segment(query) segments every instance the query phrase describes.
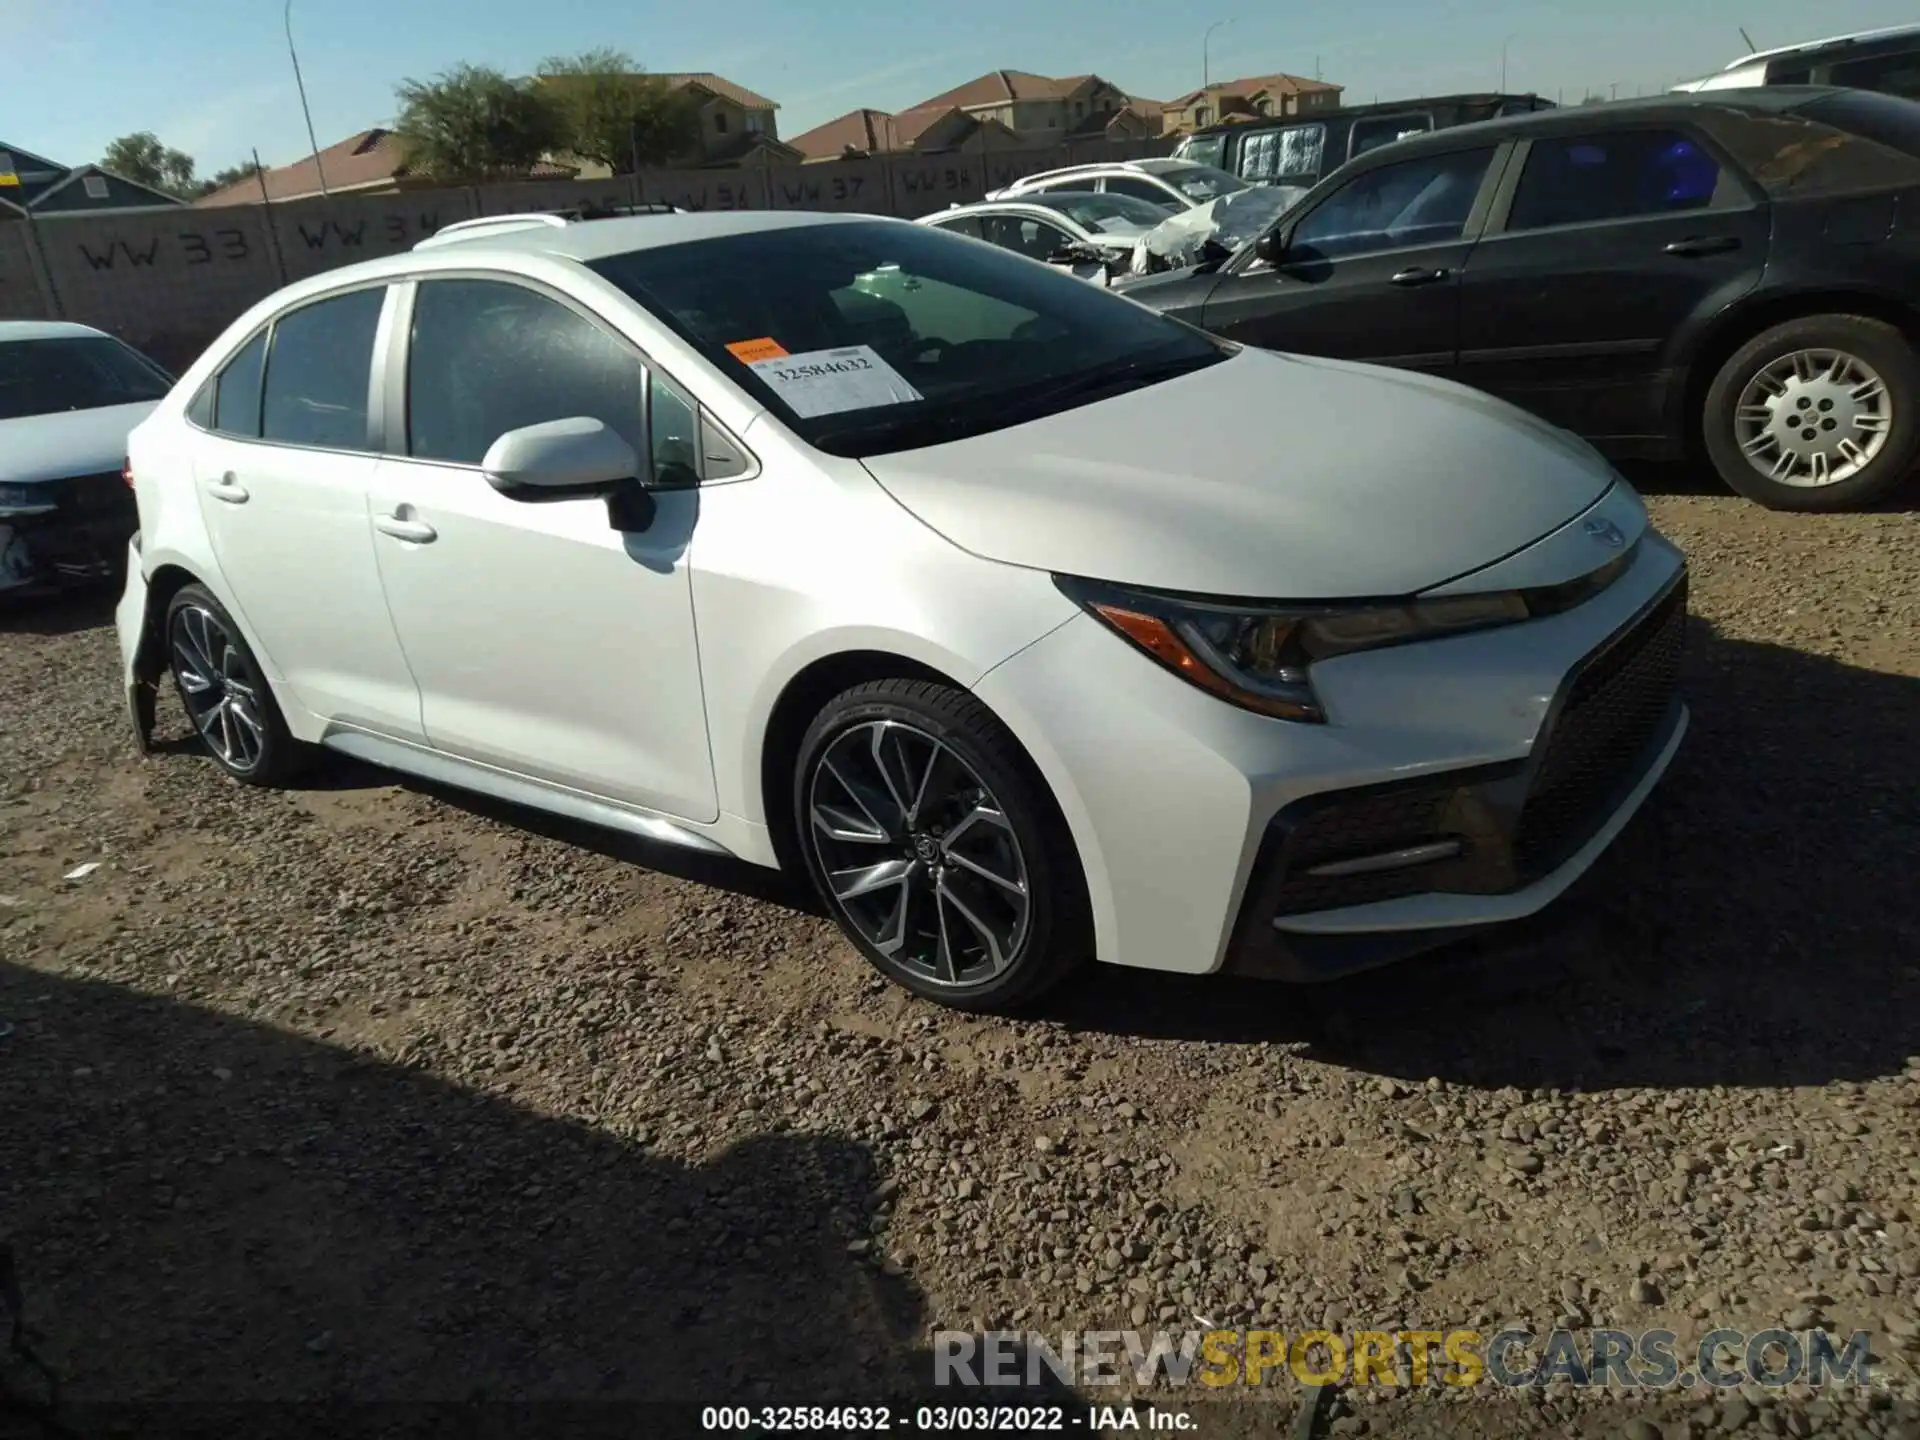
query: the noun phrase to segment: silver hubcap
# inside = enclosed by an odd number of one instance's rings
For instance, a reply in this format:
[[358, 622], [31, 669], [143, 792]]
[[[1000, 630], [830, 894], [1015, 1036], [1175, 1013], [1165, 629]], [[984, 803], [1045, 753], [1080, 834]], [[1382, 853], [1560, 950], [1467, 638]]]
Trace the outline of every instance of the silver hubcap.
[[188, 606], [176, 613], [172, 629], [171, 644], [173, 667], [189, 716], [208, 747], [233, 770], [248, 771], [259, 763], [264, 747], [264, 727], [260, 718], [258, 678], [218, 617], [204, 607]]
[[1028, 932], [1030, 899], [1025, 858], [999, 802], [971, 767], [937, 739], [900, 721], [874, 721], [851, 726], [830, 743], [815, 766], [808, 787], [808, 836], [843, 921], [885, 957], [939, 986], [974, 985], [1001, 973], [1019, 952]]
[[1736, 438], [1749, 463], [1762, 474], [1780, 483], [1808, 489], [1832, 484], [1851, 478], [1872, 462], [1886, 444], [1894, 420], [1891, 396], [1881, 376], [1861, 359], [1837, 350], [1800, 350], [1774, 360], [1757, 373], [1742, 391], [1735, 417]]

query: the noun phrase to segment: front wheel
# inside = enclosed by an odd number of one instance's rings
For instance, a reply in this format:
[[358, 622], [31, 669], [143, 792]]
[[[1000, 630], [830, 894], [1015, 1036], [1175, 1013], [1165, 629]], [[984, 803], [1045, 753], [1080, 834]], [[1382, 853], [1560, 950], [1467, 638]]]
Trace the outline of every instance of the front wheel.
[[1792, 320], [1767, 330], [1737, 351], [1723, 366], [1706, 393], [1702, 436], [1715, 469], [1734, 491], [1772, 509], [1806, 512], [1857, 510], [1886, 498], [1908, 480], [1920, 451], [1920, 359], [1896, 327], [1862, 316], [1828, 315]]
[[878, 971], [923, 997], [963, 1011], [1005, 1011], [1031, 1001], [1060, 981], [1091, 946], [1084, 883], [1068, 831], [1039, 776], [1004, 726], [973, 696], [938, 683], [891, 679], [859, 685], [834, 698], [815, 719], [801, 743], [793, 801], [800, 846], [816, 889], [851, 941]]

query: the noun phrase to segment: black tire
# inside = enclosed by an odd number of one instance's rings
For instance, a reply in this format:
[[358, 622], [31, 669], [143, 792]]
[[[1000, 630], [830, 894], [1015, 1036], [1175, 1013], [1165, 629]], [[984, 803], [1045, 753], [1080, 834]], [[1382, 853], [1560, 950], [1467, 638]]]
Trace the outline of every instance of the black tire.
[[268, 786], [283, 782], [306, 766], [312, 751], [293, 737], [262, 670], [233, 619], [209, 590], [192, 582], [173, 595], [166, 612], [163, 637], [167, 662], [179, 697], [204, 750], [228, 776], [244, 784]]
[[[1770, 328], [1740, 348], [1722, 367], [1705, 394], [1702, 435], [1707, 453], [1722, 479], [1736, 492], [1771, 509], [1800, 512], [1839, 512], [1864, 508], [1886, 499], [1910, 479], [1920, 452], [1920, 358], [1899, 330], [1883, 321], [1852, 315], [1821, 315], [1792, 320]], [[1736, 417], [1742, 393], [1766, 366], [1800, 351], [1831, 351], [1850, 356], [1870, 367], [1884, 381], [1892, 420], [1880, 451], [1854, 474], [1824, 485], [1795, 485], [1771, 478], [1748, 459], [1741, 446]], [[1840, 419], [1820, 414], [1818, 397], [1804, 395], [1811, 424], [1831, 430]]]
[[[1007, 729], [974, 697], [942, 683], [890, 678], [854, 686], [827, 703], [800, 743], [793, 785], [795, 832], [810, 878], [823, 903], [853, 944], [881, 974], [922, 997], [959, 1010], [1005, 1013], [1027, 1006], [1056, 985], [1091, 951], [1091, 926], [1084, 879], [1068, 829], [1043, 781]], [[901, 875], [844, 900], [828, 874], [895, 866]], [[836, 839], [813, 822], [815, 799], [870, 834], [861, 840]], [[889, 790], [883, 778], [862, 779], [860, 763], [881, 753], [902, 781]], [[922, 776], [912, 812], [891, 797], [908, 788], [914, 775]], [[982, 820], [976, 783], [1005, 822]], [[1008, 882], [1024, 876], [1024, 921], [1011, 922], [1022, 898]], [[869, 800], [856, 803], [845, 782], [864, 787]], [[876, 943], [873, 934], [899, 937], [897, 949]], [[903, 922], [888, 924], [897, 897]], [[948, 924], [944, 946], [938, 926], [943, 916]], [[984, 932], [964, 919], [968, 914], [985, 924]], [[989, 881], [980, 866], [1002, 877]]]

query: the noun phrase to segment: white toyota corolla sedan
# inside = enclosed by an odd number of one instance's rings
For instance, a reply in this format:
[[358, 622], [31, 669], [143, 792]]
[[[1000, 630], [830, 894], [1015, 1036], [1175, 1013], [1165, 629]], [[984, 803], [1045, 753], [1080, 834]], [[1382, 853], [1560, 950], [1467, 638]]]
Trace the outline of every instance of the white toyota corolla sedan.
[[216, 763], [241, 782], [282, 780], [316, 747], [665, 842], [802, 872], [871, 964], [920, 995], [978, 1010], [1031, 999], [1083, 957], [1153, 969], [1319, 978], [1400, 956], [1545, 907], [1606, 848], [1666, 769], [1687, 724], [1676, 681], [1686, 616], [1684, 559], [1650, 525], [1637, 495], [1585, 443], [1475, 391], [1408, 373], [1238, 348], [1014, 254], [899, 220], [801, 213], [710, 213], [576, 222], [521, 216], [436, 237], [410, 253], [325, 272], [258, 303], [208, 349], [129, 442], [140, 520], [118, 617], [129, 706], [144, 740], [166, 671]]

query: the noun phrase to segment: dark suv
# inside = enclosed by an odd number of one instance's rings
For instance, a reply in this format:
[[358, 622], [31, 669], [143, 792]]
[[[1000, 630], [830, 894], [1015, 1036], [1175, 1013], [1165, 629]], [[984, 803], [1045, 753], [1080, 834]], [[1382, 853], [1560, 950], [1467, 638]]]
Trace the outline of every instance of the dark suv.
[[1850, 510], [1885, 497], [1910, 476], [1920, 439], [1920, 102], [1833, 87], [1773, 87], [1664, 97], [1510, 117], [1402, 140], [1342, 167], [1231, 258], [1126, 284], [1125, 294], [1229, 338], [1264, 347], [1389, 364], [1459, 380], [1514, 402], [1620, 456], [1675, 457], [1702, 449], [1730, 488], [1774, 509]]

